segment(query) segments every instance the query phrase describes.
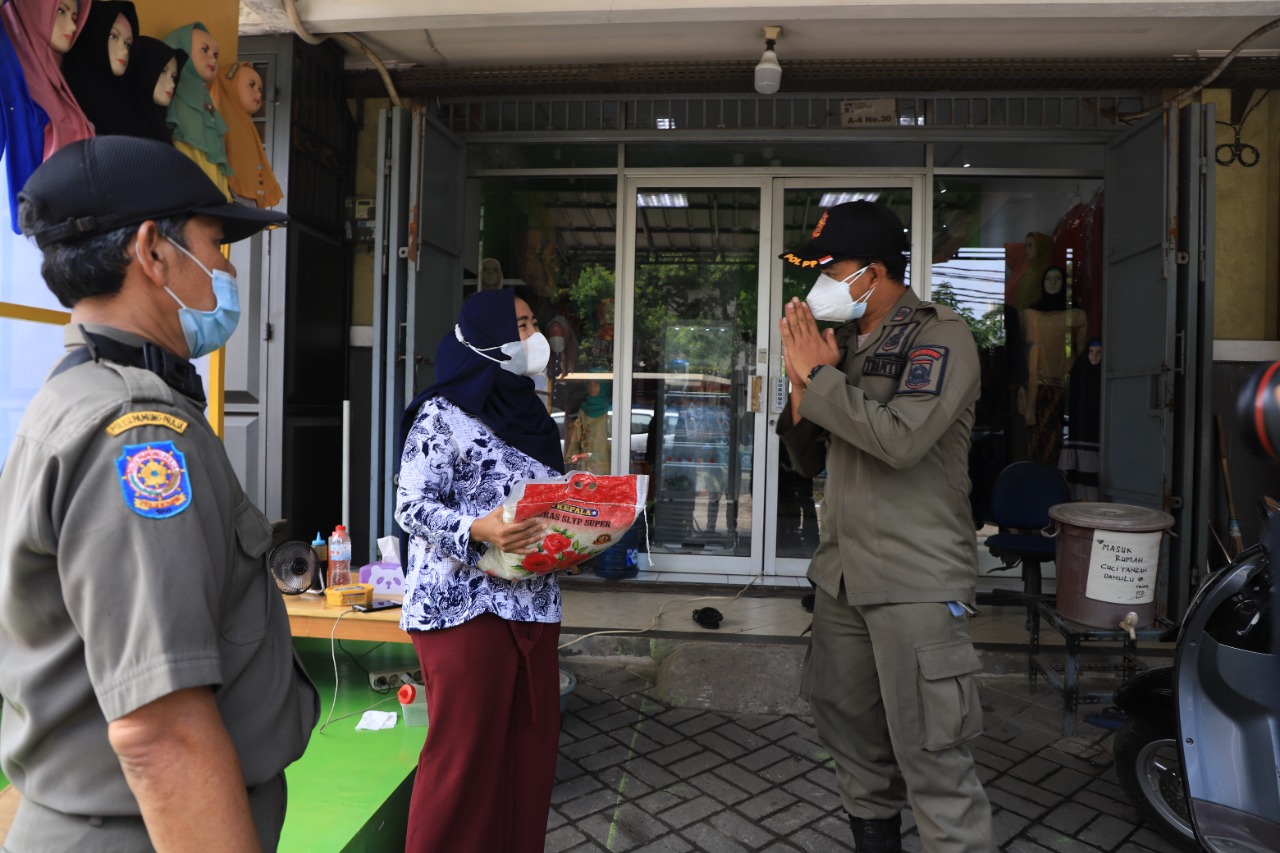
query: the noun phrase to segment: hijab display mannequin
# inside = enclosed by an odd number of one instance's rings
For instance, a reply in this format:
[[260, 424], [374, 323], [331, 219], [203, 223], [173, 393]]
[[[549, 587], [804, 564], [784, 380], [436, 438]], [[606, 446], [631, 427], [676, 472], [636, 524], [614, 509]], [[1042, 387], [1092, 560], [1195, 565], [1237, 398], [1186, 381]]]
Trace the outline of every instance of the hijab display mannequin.
[[138, 31], [138, 20], [133, 3], [126, 0], [99, 0], [90, 7], [80, 37], [64, 58], [62, 68], [65, 79], [85, 115], [93, 123], [95, 135], [136, 135], [139, 122], [137, 110], [130, 96], [125, 77], [133, 44]]
[[1066, 381], [1076, 358], [1082, 353], [1087, 335], [1087, 317], [1082, 309], [1067, 307], [1066, 273], [1061, 267], [1052, 266], [1043, 271], [1041, 288], [1043, 295], [1020, 315], [1027, 356], [1027, 385], [1022, 407], [1028, 427], [1028, 459], [1057, 466], [1061, 449]]
[[1015, 307], [1019, 310], [1027, 309], [1043, 295], [1041, 289], [1042, 279], [1046, 268], [1050, 266], [1051, 239], [1048, 235], [1038, 232], [1031, 232], [1026, 235], [1024, 244], [1026, 265], [1016, 284], [1014, 296]]
[[221, 70], [211, 91], [212, 100], [228, 126], [224, 140], [230, 169], [229, 185], [235, 201], [254, 207], [268, 208], [277, 204], [283, 197], [281, 189], [270, 167], [261, 139], [252, 118], [261, 108], [263, 101], [262, 78], [250, 63], [241, 61]]
[[173, 99], [180, 73], [188, 60], [185, 51], [171, 47], [159, 39], [143, 36], [135, 40], [125, 80], [138, 122], [134, 135], [155, 139], [172, 144], [172, 133], [166, 121], [168, 108]]
[[14, 233], [19, 235], [17, 195], [43, 158], [44, 129], [48, 121], [46, 114], [31, 98], [21, 66], [4, 26], [0, 26], [0, 68], [5, 70], [0, 75], [0, 158], [5, 162], [10, 215], [9, 222]]
[[1100, 410], [1101, 405], [1102, 353], [1101, 340], [1095, 339], [1088, 342], [1085, 357], [1077, 359], [1071, 370], [1068, 388], [1068, 427], [1059, 465], [1067, 479], [1074, 499], [1094, 501], [1099, 500]]
[[69, 143], [94, 136], [93, 128], [78, 104], [61, 71], [61, 58], [74, 45], [91, 8], [91, 0], [25, 0], [0, 5], [0, 16], [24, 74], [31, 99], [42, 108], [48, 119], [43, 131], [43, 158], [47, 157]]
[[231, 199], [228, 181], [230, 171], [223, 137], [227, 130], [226, 123], [211, 99], [209, 89], [217, 74], [218, 44], [202, 23], [196, 22], [174, 30], [163, 40], [171, 47], [185, 51], [190, 59], [179, 76], [175, 95], [168, 109], [167, 122], [173, 133], [174, 145], [200, 167], [211, 180]]
[[586, 381], [586, 396], [571, 426], [565, 444], [564, 455], [566, 463], [574, 469], [587, 471], [594, 474], [607, 475], [611, 473], [611, 463], [608, 440], [611, 433], [611, 425], [608, 413], [612, 405], [612, 381], [591, 379]]

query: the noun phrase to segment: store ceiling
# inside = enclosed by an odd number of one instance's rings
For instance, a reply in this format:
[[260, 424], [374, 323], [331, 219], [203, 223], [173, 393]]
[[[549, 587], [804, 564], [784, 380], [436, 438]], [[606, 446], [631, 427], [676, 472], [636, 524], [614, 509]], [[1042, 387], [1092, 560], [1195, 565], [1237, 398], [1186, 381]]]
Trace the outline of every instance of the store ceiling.
[[[847, 82], [876, 82], [898, 89], [935, 80], [960, 82], [969, 71], [984, 79], [983, 88], [1024, 88], [1062, 77], [1065, 87], [1082, 67], [1085, 82], [1110, 74], [1121, 85], [1179, 85], [1183, 78], [1197, 79], [1250, 33], [1280, 16], [1280, 3], [1273, 0], [1219, 0], [1212, 2], [1089, 0], [1062, 2], [923, 0], [811, 0], [795, 5], [737, 0], [444, 0], [428, 4], [413, 0], [297, 0], [301, 22], [315, 35], [348, 31], [367, 43], [410, 87], [433, 93], [481, 93], [487, 81], [510, 91], [535, 80], [540, 92], [622, 90], [751, 91], [750, 73], [763, 48], [762, 25], [783, 26], [776, 52], [783, 67], [783, 92], [847, 88]], [[1243, 69], [1266, 84], [1280, 67], [1280, 26], [1252, 42], [1226, 83], [1237, 86]], [[282, 0], [241, 0], [241, 34], [283, 33], [290, 29]], [[347, 47], [349, 71], [371, 68], [362, 54]], [[1141, 79], [1114, 73], [1113, 67], [1148, 70]], [[999, 60], [1029, 60], [1012, 66]]]

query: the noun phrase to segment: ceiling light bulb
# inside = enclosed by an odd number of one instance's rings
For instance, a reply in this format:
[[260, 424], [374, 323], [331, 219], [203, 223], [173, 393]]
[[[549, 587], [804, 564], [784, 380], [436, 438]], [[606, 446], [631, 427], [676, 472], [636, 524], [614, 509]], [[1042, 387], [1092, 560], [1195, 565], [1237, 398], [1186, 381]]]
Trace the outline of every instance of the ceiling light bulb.
[[772, 94], [778, 91], [780, 85], [782, 70], [774, 50], [768, 47], [764, 52], [754, 71], [754, 86], [756, 91], [761, 94]]
[[754, 71], [754, 89], [761, 94], [768, 95], [777, 92], [780, 86], [782, 71], [774, 49], [776, 40], [780, 35], [782, 30], [781, 26], [765, 26], [763, 30], [766, 42], [766, 48]]

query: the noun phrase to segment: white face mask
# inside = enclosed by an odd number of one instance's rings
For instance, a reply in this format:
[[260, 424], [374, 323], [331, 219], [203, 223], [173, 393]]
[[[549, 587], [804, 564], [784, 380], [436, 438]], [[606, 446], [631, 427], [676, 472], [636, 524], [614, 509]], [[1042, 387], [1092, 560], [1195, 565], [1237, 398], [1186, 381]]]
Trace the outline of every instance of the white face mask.
[[551, 350], [554, 353], [559, 354], [564, 352], [566, 345], [566, 339], [562, 336], [550, 336], [548, 340]]
[[[459, 326], [455, 324], [455, 336], [457, 340], [477, 354], [498, 364], [502, 369], [519, 376], [536, 376], [545, 370], [550, 359], [551, 349], [547, 340], [541, 332], [536, 332], [526, 340], [509, 342], [496, 347], [478, 348], [466, 341]], [[489, 355], [487, 351], [496, 349], [508, 356], [508, 360], [502, 360]]]
[[816, 280], [805, 300], [809, 306], [815, 320], [838, 322], [847, 322], [861, 318], [865, 313], [869, 298], [874, 289], [874, 284], [859, 300], [853, 300], [850, 295], [850, 286], [872, 266], [868, 265], [842, 280], [837, 280], [823, 273]]

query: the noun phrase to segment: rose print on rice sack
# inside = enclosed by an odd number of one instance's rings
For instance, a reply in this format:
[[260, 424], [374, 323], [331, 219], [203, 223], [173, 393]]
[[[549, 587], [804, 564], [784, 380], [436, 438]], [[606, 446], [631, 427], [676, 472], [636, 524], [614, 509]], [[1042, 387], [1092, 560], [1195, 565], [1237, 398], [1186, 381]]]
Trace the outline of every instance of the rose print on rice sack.
[[560, 532], [552, 532], [542, 541], [542, 550], [549, 554], [559, 554], [569, 548], [573, 543], [572, 539]]
[[525, 570], [535, 573], [541, 573], [555, 568], [557, 561], [555, 556], [547, 553], [534, 552], [529, 554], [522, 560], [521, 565]]

